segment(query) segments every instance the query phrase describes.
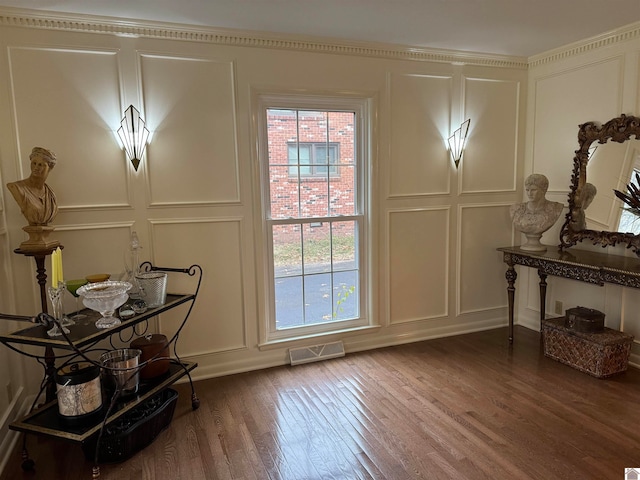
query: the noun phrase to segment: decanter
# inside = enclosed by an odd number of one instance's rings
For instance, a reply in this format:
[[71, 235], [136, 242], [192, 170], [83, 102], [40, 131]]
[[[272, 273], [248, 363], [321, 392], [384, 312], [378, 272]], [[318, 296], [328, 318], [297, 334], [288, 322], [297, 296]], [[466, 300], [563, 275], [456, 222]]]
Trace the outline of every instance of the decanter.
[[140, 245], [139, 239], [136, 231], [132, 231], [131, 235], [129, 247], [125, 254], [124, 262], [125, 266], [125, 273], [122, 280], [131, 284], [131, 288], [128, 293], [131, 299], [140, 299], [143, 293], [141, 290], [139, 283], [136, 277], [140, 270], [140, 251], [142, 248]]

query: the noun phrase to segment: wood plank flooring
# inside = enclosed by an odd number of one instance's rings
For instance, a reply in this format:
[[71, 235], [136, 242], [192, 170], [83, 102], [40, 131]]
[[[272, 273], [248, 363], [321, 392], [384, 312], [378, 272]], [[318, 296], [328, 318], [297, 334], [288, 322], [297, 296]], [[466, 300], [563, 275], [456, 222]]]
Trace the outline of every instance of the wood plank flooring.
[[[100, 480], [176, 480], [223, 479], [264, 480], [366, 479], [547, 480], [568, 479], [623, 480], [625, 467], [640, 467], [640, 371], [632, 368], [623, 374], [606, 380], [599, 380], [543, 356], [538, 333], [517, 326], [514, 348], [508, 348], [506, 328], [347, 355], [343, 358], [293, 367], [281, 367], [197, 382], [196, 388], [202, 406], [192, 412], [188, 385], [177, 385], [180, 396], [172, 424], [150, 446], [124, 463], [102, 466]], [[92, 464], [77, 445], [29, 436], [26, 441], [31, 458], [36, 462], [36, 472], [23, 473], [18, 449], [0, 479], [91, 479]]]

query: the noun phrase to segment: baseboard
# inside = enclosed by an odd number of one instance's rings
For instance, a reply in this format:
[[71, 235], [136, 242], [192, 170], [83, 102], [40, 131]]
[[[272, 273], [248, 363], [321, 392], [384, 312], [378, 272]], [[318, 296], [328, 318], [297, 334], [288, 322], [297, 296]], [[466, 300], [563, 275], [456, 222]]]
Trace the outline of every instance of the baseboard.
[[[344, 344], [344, 348], [347, 354], [392, 346], [445, 337], [465, 334], [506, 327], [506, 319], [491, 319], [470, 321], [453, 325], [445, 325], [438, 327], [432, 327], [419, 332], [405, 333], [390, 333], [386, 335], [364, 335], [348, 334], [341, 338], [331, 336], [332, 340], [341, 340]], [[198, 366], [191, 374], [193, 380], [200, 380], [290, 364], [286, 348], [267, 350], [255, 354], [246, 350], [230, 353], [210, 354], [182, 357], [186, 361], [197, 362]], [[188, 380], [183, 378], [183, 382]]]

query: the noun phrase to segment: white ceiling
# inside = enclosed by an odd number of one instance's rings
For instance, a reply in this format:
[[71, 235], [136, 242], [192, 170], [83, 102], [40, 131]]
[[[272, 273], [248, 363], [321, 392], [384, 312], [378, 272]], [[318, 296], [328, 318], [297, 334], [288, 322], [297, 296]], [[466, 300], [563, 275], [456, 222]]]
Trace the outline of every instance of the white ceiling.
[[520, 56], [526, 57], [610, 31], [619, 27], [640, 21], [640, 0], [0, 0], [0, 7], [4, 6], [55, 12], [107, 16], [131, 20], [165, 22], [286, 34], [300, 34], [358, 41], [370, 41], [412, 46]]

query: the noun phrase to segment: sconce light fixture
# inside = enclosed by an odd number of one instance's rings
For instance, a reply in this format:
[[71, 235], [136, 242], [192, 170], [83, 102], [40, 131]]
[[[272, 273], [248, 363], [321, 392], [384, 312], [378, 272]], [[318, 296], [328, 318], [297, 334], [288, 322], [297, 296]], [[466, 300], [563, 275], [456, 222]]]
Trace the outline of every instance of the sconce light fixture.
[[448, 142], [451, 156], [457, 169], [463, 154], [465, 146], [470, 123], [470, 119], [468, 119], [461, 124], [460, 128], [454, 131], [452, 135], [449, 137]]
[[121, 122], [121, 127], [116, 131], [124, 146], [127, 155], [133, 165], [134, 169], [137, 171], [144, 152], [149, 134], [149, 130], [146, 128], [145, 123], [141, 117], [139, 112], [132, 104], [124, 111], [124, 117]]

